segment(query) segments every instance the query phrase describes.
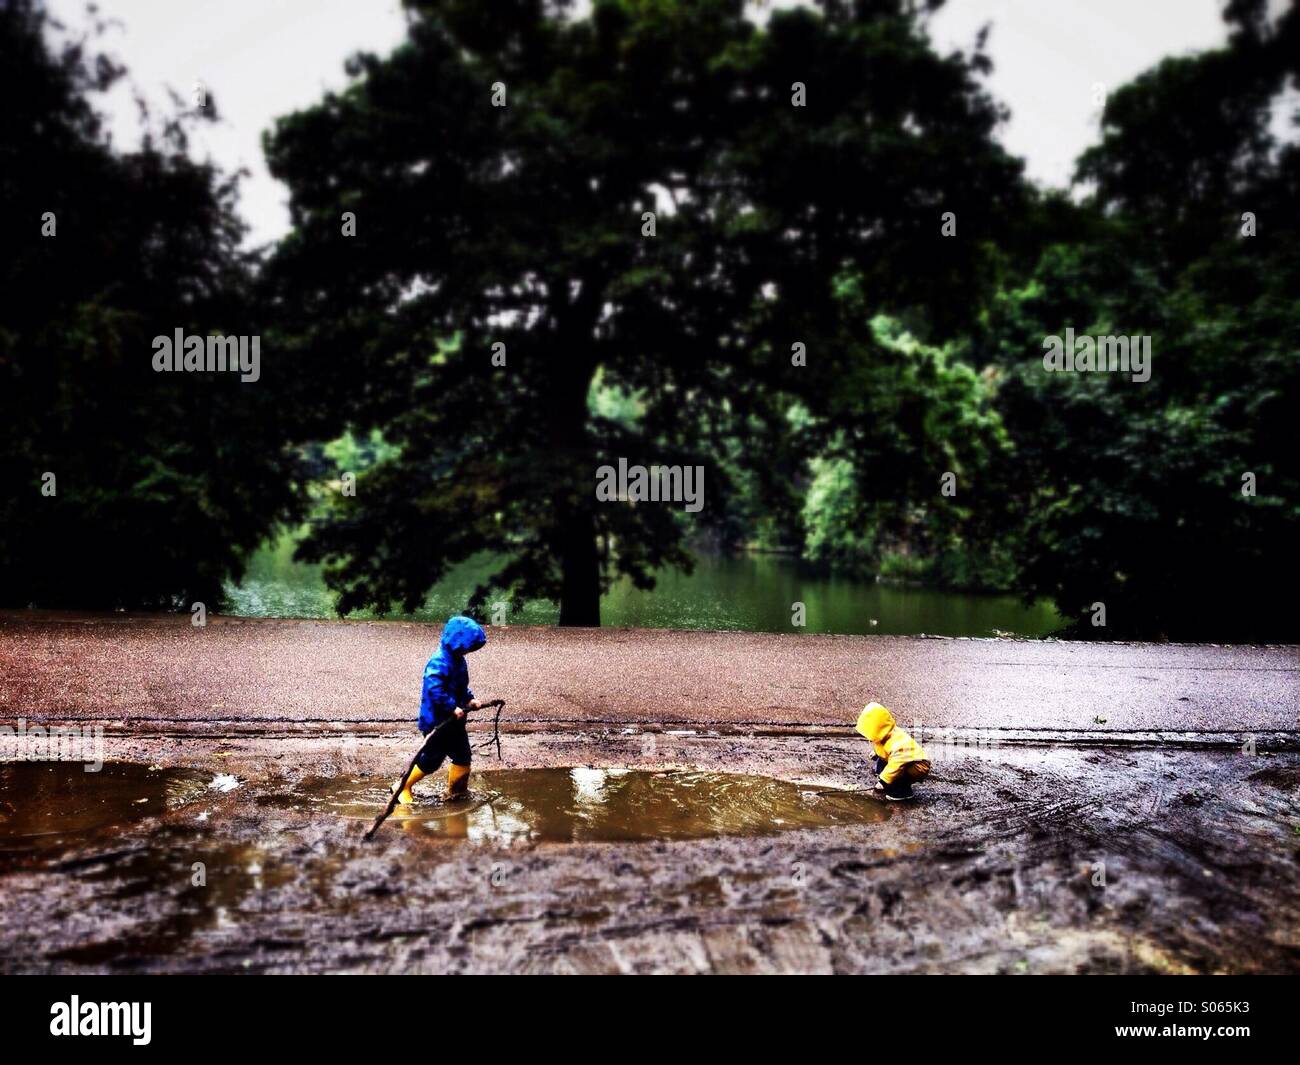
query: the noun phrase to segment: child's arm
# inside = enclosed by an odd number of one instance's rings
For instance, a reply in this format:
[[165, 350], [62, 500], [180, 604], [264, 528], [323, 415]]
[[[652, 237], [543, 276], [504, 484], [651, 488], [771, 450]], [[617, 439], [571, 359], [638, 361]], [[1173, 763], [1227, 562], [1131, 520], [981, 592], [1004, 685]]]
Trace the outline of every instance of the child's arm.
[[442, 719], [456, 712], [458, 708], [455, 696], [448, 690], [447, 679], [441, 673], [432, 672], [428, 675], [426, 684], [429, 701], [434, 710], [435, 719]]
[[879, 774], [878, 779], [882, 785], [889, 785], [897, 778], [907, 763], [916, 760], [916, 745], [910, 736], [905, 736], [890, 745], [887, 762]]
[[893, 782], [901, 771], [904, 764], [904, 760], [898, 758], [896, 752], [891, 752], [890, 758], [878, 775], [879, 786], [887, 786]]

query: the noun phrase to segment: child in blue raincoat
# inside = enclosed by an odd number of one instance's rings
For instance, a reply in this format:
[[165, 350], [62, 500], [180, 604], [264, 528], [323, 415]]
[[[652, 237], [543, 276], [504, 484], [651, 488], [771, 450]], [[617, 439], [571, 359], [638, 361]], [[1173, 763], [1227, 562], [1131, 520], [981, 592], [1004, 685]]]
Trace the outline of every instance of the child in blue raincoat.
[[439, 648], [429, 660], [424, 670], [422, 696], [419, 717], [419, 730], [425, 735], [449, 719], [456, 719], [420, 756], [398, 800], [406, 805], [414, 801], [411, 789], [422, 777], [437, 770], [445, 759], [451, 760], [448, 771], [448, 797], [462, 795], [468, 790], [471, 760], [471, 749], [465, 725], [465, 711], [480, 708], [470, 687], [465, 656], [483, 647], [487, 638], [484, 629], [470, 617], [459, 615], [450, 618], [443, 628]]

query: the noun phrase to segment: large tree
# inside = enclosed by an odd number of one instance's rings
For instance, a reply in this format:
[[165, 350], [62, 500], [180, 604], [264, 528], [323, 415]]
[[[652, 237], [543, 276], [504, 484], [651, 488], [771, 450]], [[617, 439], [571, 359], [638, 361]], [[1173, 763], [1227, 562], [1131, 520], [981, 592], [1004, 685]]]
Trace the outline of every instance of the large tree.
[[220, 604], [224, 579], [238, 572], [245, 554], [295, 508], [293, 459], [282, 452], [277, 381], [292, 376], [268, 351], [260, 382], [242, 385], [234, 374], [155, 373], [153, 338], [181, 328], [188, 334], [255, 334], [234, 179], [188, 157], [186, 123], [216, 117], [213, 100], [201, 113], [147, 120], [147, 134], [137, 151], [115, 151], [96, 109], [96, 99], [125, 75], [120, 65], [96, 51], [97, 26], [75, 31], [53, 26], [40, 3], [9, 0], [0, 6], [0, 52], [5, 91], [0, 116], [0, 306], [0, 601], [7, 605], [168, 608]]
[[[644, 586], [660, 564], [687, 564], [681, 521], [669, 506], [598, 504], [594, 476], [604, 462], [705, 464], [707, 493], [722, 490], [719, 456], [735, 457], [727, 434], [744, 433], [751, 463], [760, 464], [773, 434], [789, 431], [778, 395], [797, 396], [815, 415], [837, 391], [853, 384], [861, 349], [846, 341], [840, 287], [847, 276], [868, 312], [924, 310], [937, 330], [958, 323], [981, 287], [986, 250], [1020, 197], [1019, 168], [991, 140], [1001, 113], [978, 86], [983, 55], [936, 55], [924, 31], [924, 12], [939, 4], [871, 0], [773, 12], [764, 25], [751, 20], [740, 0], [600, 0], [580, 19], [561, 1], [408, 0], [409, 39], [389, 57], [357, 56], [353, 86], [279, 122], [266, 141], [271, 171], [290, 186], [293, 228], [267, 273], [287, 342], [310, 354], [320, 427], [379, 428], [398, 454], [371, 470], [303, 545], [306, 556], [328, 561], [340, 608], [414, 606], [450, 564], [485, 549], [503, 558], [496, 587], [560, 600], [562, 624], [598, 625], [601, 583], [622, 572]], [[589, 401], [594, 381], [636, 399], [636, 421], [603, 417]], [[953, 212], [959, 236], [942, 236], [943, 213]], [[806, 344], [807, 366], [792, 365], [792, 344]], [[601, 566], [599, 542], [613, 545], [611, 566]], [[505, 344], [506, 365], [492, 364], [496, 344]], [[344, 235], [346, 212], [355, 215], [355, 236]]]
[[[1006, 495], [1022, 504], [1017, 521], [1022, 591], [1050, 597], [1086, 636], [1294, 640], [1300, 580], [1290, 558], [1300, 533], [1300, 452], [1295, 445], [1295, 413], [1300, 407], [1300, 118], [1289, 93], [1300, 87], [1300, 15], [1294, 6], [1273, 23], [1258, 0], [1239, 0], [1228, 8], [1233, 30], [1226, 46], [1197, 56], [1167, 59], [1114, 93], [1104, 110], [1101, 142], [1082, 156], [1078, 175], [1092, 187], [1084, 233], [1048, 246], [1031, 277], [1007, 291], [989, 317], [988, 354], [1005, 372], [998, 401], [1017, 456], [1004, 470]], [[1062, 334], [1067, 326], [1082, 334], [1151, 336], [1151, 380], [1141, 383], [1119, 374], [1044, 374], [1041, 362], [1043, 337]], [[1106, 605], [1106, 626], [1094, 628], [1095, 603]]]

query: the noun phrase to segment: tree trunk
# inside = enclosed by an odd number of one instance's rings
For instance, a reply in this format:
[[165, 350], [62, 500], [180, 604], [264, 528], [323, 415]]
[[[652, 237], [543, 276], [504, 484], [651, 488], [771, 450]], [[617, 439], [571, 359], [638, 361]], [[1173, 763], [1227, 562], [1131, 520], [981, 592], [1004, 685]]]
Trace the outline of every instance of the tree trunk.
[[560, 626], [581, 626], [600, 627], [600, 602], [599, 559], [592, 516], [588, 510], [581, 508], [572, 512], [566, 517], [560, 530], [562, 578], [561, 605], [559, 622]]
[[595, 363], [581, 357], [578, 343], [567, 344], [568, 371], [553, 378], [554, 391], [550, 405], [550, 438], [558, 464], [557, 479], [562, 486], [556, 494], [553, 549], [561, 569], [560, 626], [600, 626], [600, 561], [596, 536], [596, 524], [592, 510], [595, 505], [595, 462], [588, 435], [588, 393]]

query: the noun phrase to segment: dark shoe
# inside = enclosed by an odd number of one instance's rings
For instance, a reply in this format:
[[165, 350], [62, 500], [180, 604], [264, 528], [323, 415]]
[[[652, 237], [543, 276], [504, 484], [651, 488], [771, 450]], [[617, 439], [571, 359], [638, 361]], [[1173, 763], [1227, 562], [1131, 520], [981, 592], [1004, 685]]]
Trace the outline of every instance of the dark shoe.
[[913, 798], [913, 791], [911, 781], [900, 777], [884, 788], [885, 798], [896, 801], [900, 801]]

